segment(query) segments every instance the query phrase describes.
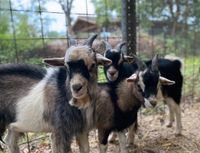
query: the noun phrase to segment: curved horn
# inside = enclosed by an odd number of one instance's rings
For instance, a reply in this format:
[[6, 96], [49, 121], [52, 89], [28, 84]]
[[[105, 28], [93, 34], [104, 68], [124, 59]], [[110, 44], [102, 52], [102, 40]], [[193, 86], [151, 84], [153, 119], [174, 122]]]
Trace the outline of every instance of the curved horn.
[[88, 46], [91, 47], [92, 47], [92, 45], [97, 36], [97, 34], [95, 34], [91, 36], [86, 40], [87, 41], [83, 44]]
[[126, 42], [121, 42], [121, 43], [117, 45], [116, 50], [117, 48], [117, 51], [121, 52], [123, 50], [121, 50], [124, 45], [126, 45]]
[[152, 71], [158, 71], [158, 54], [157, 54], [153, 57], [152, 61], [151, 68]]
[[144, 69], [145, 71], [146, 65], [146, 64], [135, 55], [133, 55], [133, 58], [138, 67], [138, 69], [143, 71]]

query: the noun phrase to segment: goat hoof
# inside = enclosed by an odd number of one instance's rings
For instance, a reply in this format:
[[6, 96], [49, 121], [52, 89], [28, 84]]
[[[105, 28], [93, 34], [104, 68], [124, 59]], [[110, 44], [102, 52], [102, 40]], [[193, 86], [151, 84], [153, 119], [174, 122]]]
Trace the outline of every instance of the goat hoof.
[[178, 137], [182, 136], [181, 132], [177, 132], [176, 131], [175, 136]]
[[113, 144], [117, 144], [117, 142], [118, 142], [116, 138], [117, 138], [116, 134], [112, 133], [113, 134], [109, 135], [108, 140], [108, 142]]
[[137, 145], [133, 143], [129, 143], [127, 146], [127, 148], [137, 148]]
[[172, 123], [168, 123], [166, 126], [167, 128], [171, 128], [172, 127]]
[[114, 139], [113, 140], [109, 140], [109, 143], [114, 144], [118, 144], [118, 140]]

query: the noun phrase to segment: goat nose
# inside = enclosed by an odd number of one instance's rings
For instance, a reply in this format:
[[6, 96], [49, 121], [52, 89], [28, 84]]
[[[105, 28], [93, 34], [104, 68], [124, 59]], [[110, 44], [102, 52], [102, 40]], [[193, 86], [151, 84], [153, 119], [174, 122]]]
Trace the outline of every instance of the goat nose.
[[112, 77], [115, 73], [115, 71], [111, 71], [109, 72]]
[[153, 107], [155, 107], [157, 103], [157, 101], [155, 100], [151, 100], [150, 102]]
[[81, 84], [74, 84], [76, 85], [72, 85], [72, 89], [77, 92], [81, 90], [82, 86]]

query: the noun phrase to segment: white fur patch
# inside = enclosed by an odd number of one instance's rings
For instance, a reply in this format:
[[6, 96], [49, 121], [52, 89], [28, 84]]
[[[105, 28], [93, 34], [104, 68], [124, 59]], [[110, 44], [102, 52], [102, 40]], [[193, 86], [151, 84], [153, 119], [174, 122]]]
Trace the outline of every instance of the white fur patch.
[[142, 72], [140, 72], [139, 75], [139, 84], [143, 92], [144, 92], [145, 89], [145, 85], [143, 81]]
[[44, 106], [44, 94], [45, 88], [47, 81], [55, 71], [57, 69], [50, 68], [48, 70], [47, 68], [47, 73], [44, 79], [34, 86], [32, 88], [27, 95], [22, 98], [18, 100], [17, 105], [16, 111], [17, 113], [17, 117], [16, 115], [17, 120], [16, 122], [11, 124], [10, 126], [20, 132], [34, 132], [45, 131], [49, 131], [49, 129], [48, 125], [44, 122], [43, 118]]
[[[110, 81], [114, 81], [118, 78], [119, 72], [112, 66], [107, 70], [106, 74], [108, 78]], [[114, 75], [112, 75], [114, 76], [110, 75], [109, 71], [116, 71]]]

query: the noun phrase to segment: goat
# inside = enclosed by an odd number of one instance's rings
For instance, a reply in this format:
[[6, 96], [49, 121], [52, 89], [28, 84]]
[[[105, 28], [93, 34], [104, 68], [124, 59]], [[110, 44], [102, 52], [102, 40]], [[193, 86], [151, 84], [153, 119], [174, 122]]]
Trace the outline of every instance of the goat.
[[43, 68], [35, 66], [20, 64], [6, 64], [0, 66], [0, 130], [0, 136], [2, 136], [7, 127], [8, 129], [8, 133], [5, 139], [5, 141], [11, 153], [20, 153], [17, 143], [20, 132], [52, 132], [52, 149], [53, 153], [65, 153], [71, 152], [70, 144], [72, 137], [77, 135], [83, 131], [87, 124], [85, 120], [90, 112], [90, 107], [93, 107], [93, 102], [96, 96], [97, 80], [97, 64], [107, 64], [112, 62], [101, 55], [96, 53], [91, 47], [93, 42], [97, 35], [94, 35], [88, 39], [84, 45], [76, 46], [72, 46], [66, 50], [65, 58], [56, 58], [44, 59], [44, 62], [54, 66], [61, 66], [57, 68]]
[[[162, 77], [160, 77], [162, 94], [169, 108], [170, 112], [170, 120], [168, 126], [167, 124], [168, 127], [172, 126], [172, 122], [174, 121], [174, 113], [176, 116], [176, 130], [175, 135], [180, 135], [182, 126], [181, 125], [181, 113], [179, 103], [180, 105], [181, 95], [182, 85], [183, 81], [183, 77], [180, 70], [181, 68], [181, 63], [179, 60], [175, 60], [171, 61], [166, 59], [158, 59], [157, 64], [158, 65], [158, 69], [149, 71], [147, 70], [151, 67], [152, 61], [152, 60], [147, 61], [142, 63], [144, 63], [143, 69], [147, 69], [146, 71], [147, 73], [143, 75], [143, 79], [141, 81], [140, 86], [143, 91], [150, 91], [154, 88], [151, 87], [151, 82], [155, 81], [154, 77], [155, 71], [159, 71]], [[121, 51], [122, 47], [126, 43], [122, 43], [117, 46], [117, 49], [112, 49], [109, 44], [106, 41], [107, 46], [107, 50], [104, 55], [106, 57], [111, 60], [112, 60], [112, 64], [108, 66], [104, 66], [104, 72], [108, 81], [113, 84], [118, 84], [120, 81], [129, 76], [133, 73], [138, 69], [137, 65], [134, 63], [127, 63], [128, 60], [129, 62], [132, 58], [133, 57], [124, 55]], [[147, 94], [143, 96], [145, 97], [145, 101], [144, 105], [147, 107], [154, 107], [156, 104], [156, 97], [151, 97], [151, 95], [147, 93]], [[176, 82], [176, 83], [170, 86], [166, 86], [166, 78], [167, 78]], [[129, 132], [128, 137], [128, 143], [131, 144], [133, 139], [131, 138], [134, 132]], [[149, 83], [146, 78], [152, 78], [152, 81]], [[115, 138], [110, 137], [110, 141], [111, 140]], [[146, 98], [150, 96], [149, 100]], [[134, 129], [133, 127], [130, 129]]]
[[[105, 153], [107, 146], [107, 141], [109, 134], [113, 131], [118, 131], [119, 136], [121, 153], [128, 153], [125, 143], [125, 134], [124, 130], [130, 126], [130, 125], [135, 124], [135, 129], [137, 125], [137, 113], [140, 107], [145, 101], [143, 96], [148, 92], [153, 96], [155, 96], [159, 78], [160, 77], [158, 72], [153, 72], [157, 74], [154, 78], [158, 81], [154, 81], [150, 86], [156, 89], [150, 91], [142, 91], [140, 86], [138, 86], [143, 76], [142, 75], [146, 72], [141, 69], [139, 69], [127, 79], [121, 80], [120, 83], [116, 85], [108, 82], [109, 83], [98, 84], [97, 96], [95, 110], [94, 109], [95, 115], [95, 123], [94, 127], [98, 128], [98, 137], [99, 141], [100, 153]], [[154, 57], [151, 69], [156, 69], [157, 57]], [[78, 138], [78, 142], [81, 147], [85, 147], [83, 145], [87, 139], [81, 140]], [[139, 59], [135, 56], [135, 60], [138, 63], [138, 67], [142, 67]], [[173, 84], [174, 82], [166, 79], [165, 81], [169, 83], [169, 84]], [[86, 134], [85, 138], [88, 136]], [[152, 80], [147, 80], [150, 81]]]

